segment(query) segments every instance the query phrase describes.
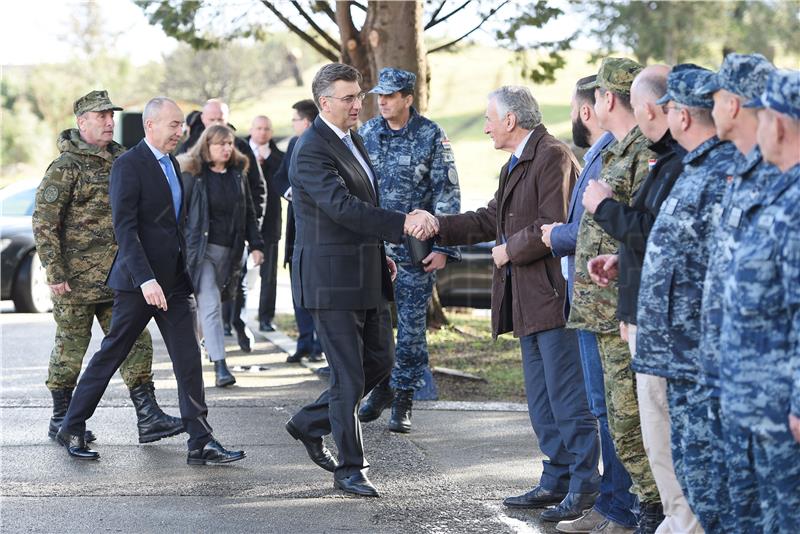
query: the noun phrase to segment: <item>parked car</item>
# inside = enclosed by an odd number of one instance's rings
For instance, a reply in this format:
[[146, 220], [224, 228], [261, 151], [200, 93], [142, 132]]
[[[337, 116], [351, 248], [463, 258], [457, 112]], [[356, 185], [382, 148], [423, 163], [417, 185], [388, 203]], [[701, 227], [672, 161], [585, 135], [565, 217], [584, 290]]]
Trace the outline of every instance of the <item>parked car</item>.
[[45, 273], [35, 249], [32, 227], [32, 215], [34, 207], [36, 189], [40, 179], [16, 182], [0, 190], [0, 298], [4, 300], [10, 299], [14, 301], [15, 311], [27, 313], [41, 313], [52, 310], [52, 303]]
[[442, 270], [437, 272], [436, 286], [440, 300], [443, 306], [467, 307], [485, 309], [491, 309], [491, 293], [493, 270], [493, 262], [491, 250], [495, 245], [494, 241], [458, 247], [461, 253], [462, 261], [450, 263]]

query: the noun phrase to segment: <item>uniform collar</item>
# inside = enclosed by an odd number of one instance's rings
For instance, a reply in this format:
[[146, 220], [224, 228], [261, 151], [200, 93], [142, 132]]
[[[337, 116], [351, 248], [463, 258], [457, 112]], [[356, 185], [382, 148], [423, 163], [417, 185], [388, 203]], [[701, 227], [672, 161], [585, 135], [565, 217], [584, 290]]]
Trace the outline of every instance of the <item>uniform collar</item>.
[[638, 125], [636, 126], [628, 132], [625, 137], [613, 146], [609, 148], [609, 152], [619, 156], [623, 155], [632, 145], [641, 139], [644, 135]]
[[684, 165], [688, 165], [692, 164], [703, 157], [714, 148], [723, 142], [715, 135], [711, 137], [703, 142], [694, 149], [685, 155], [682, 161]]

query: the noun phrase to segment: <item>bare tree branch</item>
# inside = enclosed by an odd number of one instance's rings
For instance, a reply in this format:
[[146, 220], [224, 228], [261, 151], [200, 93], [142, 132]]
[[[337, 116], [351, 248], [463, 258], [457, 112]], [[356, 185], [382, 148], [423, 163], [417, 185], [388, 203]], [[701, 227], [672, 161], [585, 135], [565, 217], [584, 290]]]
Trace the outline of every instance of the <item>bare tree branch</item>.
[[273, 3], [267, 0], [261, 0], [262, 3], [284, 24], [294, 33], [300, 37], [304, 41], [330, 61], [335, 62], [339, 61], [339, 56], [338, 51], [333, 51], [319, 43], [301, 29], [295, 25], [276, 8]]
[[321, 28], [296, 0], [292, 0], [292, 3], [299, 13], [318, 34], [329, 44], [335, 48], [339, 48], [340, 43], [335, 40], [325, 31]]
[[495, 8], [492, 9], [481, 21], [478, 25], [460, 37], [450, 42], [440, 46], [434, 48], [428, 51], [428, 55], [429, 54], [442, 50], [449, 48], [464, 39], [477, 30], [491, 17], [500, 9], [510, 2], [510, 0], [505, 0], [504, 2]]
[[466, 0], [463, 4], [441, 18], [437, 20], [433, 18], [431, 20], [425, 27], [425, 30], [449, 19], [449, 18], [463, 9], [473, 1], [471, 0]]
[[425, 25], [424, 29], [427, 29], [432, 26], [436, 23], [436, 18], [443, 8], [447, 1], [448, 0], [442, 0], [439, 6], [435, 9], [430, 18], [429, 22]]
[[353, 1], [351, 0], [351, 5], [352, 5], [362, 10], [362, 11], [367, 12], [367, 8], [366, 6], [355, 1]]
[[318, 0], [315, 4], [315, 9], [320, 12], [322, 12], [330, 18], [330, 20], [336, 23], [336, 19], [335, 14], [328, 1], [326, 0]]

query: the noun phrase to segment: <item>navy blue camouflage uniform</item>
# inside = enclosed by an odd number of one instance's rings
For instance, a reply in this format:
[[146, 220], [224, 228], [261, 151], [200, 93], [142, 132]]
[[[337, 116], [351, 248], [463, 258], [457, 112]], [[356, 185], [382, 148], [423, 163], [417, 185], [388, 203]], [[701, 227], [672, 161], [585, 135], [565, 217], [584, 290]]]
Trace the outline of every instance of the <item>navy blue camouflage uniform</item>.
[[[415, 209], [423, 209], [434, 215], [460, 213], [460, 190], [452, 149], [443, 129], [432, 121], [422, 116], [412, 107], [409, 121], [401, 130], [392, 130], [385, 119], [379, 116], [365, 123], [359, 130], [376, 172], [382, 208], [407, 213]], [[405, 244], [386, 243], [387, 254], [396, 262], [398, 270], [395, 286], [398, 324], [395, 361], [390, 384], [393, 388], [403, 390], [418, 390], [424, 386], [423, 374], [428, 363], [426, 335], [426, 321], [427, 309], [435, 280], [435, 272], [427, 273], [420, 266], [412, 264], [410, 255]], [[456, 249], [434, 246], [433, 251], [445, 254], [452, 258], [459, 258]]]

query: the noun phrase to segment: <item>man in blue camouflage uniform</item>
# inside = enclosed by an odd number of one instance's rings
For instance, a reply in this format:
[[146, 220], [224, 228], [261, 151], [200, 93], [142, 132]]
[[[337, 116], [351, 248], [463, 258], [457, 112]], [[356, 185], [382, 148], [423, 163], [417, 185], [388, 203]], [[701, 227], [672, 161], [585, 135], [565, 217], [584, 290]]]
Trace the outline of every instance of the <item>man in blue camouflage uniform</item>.
[[714, 102], [709, 95], [696, 96], [693, 92], [716, 76], [711, 71], [689, 64], [675, 66], [668, 78], [666, 94], [656, 103], [665, 106], [669, 128], [673, 136], [688, 152], [683, 160], [684, 170], [662, 205], [649, 237], [644, 261], [638, 305], [637, 351], [632, 366], [637, 372], [666, 378], [671, 431], [673, 466], [684, 495], [706, 533], [726, 532], [722, 524], [731, 524], [719, 436], [710, 431], [708, 413], [713, 400], [708, 387], [696, 380], [702, 369], [698, 354], [700, 338], [700, 300], [708, 262], [708, 251], [715, 228], [731, 162], [739, 156], [735, 145], [717, 138], [711, 111]]
[[761, 94], [766, 84], [766, 78], [774, 68], [762, 55], [728, 54], [717, 74], [695, 92], [697, 96], [711, 95], [714, 101], [713, 116], [718, 137], [732, 142], [739, 151], [738, 158], [731, 162], [728, 181], [709, 251], [709, 260], [701, 303], [701, 337], [698, 355], [701, 361], [701, 371], [697, 379], [708, 387], [709, 402], [708, 421], [716, 443], [722, 443], [725, 474], [730, 502], [730, 513], [736, 526], [724, 524], [725, 529], [745, 532], [758, 531], [759, 505], [755, 480], [736, 465], [747, 464], [747, 448], [746, 441], [723, 429], [724, 421], [719, 403], [720, 391], [722, 300], [725, 278], [730, 271], [732, 254], [738, 246], [748, 207], [757, 203], [766, 183], [774, 182], [779, 170], [763, 160], [756, 140], [757, 118], [755, 111], [742, 107], [745, 103]]
[[769, 75], [764, 92], [745, 106], [759, 109], [757, 138], [764, 160], [776, 166], [779, 174], [772, 173], [769, 180], [762, 182], [762, 193], [744, 207], [739, 227], [738, 240], [724, 278], [722, 306], [720, 374], [720, 400], [725, 438], [730, 437], [746, 454], [728, 457], [729, 470], [737, 470], [737, 477], [748, 480], [747, 491], [755, 486], [756, 493], [741, 493], [733, 484], [730, 491], [737, 493], [743, 507], [737, 509], [736, 530], [743, 532], [800, 533], [800, 443], [791, 435], [788, 416], [800, 414], [800, 392], [793, 383], [798, 367], [800, 319], [800, 231], [797, 222], [800, 217], [800, 71], [774, 71]]
[[[377, 95], [381, 115], [365, 123], [359, 130], [378, 176], [381, 208], [405, 212], [422, 209], [434, 214], [458, 214], [460, 210], [460, 192], [451, 144], [440, 126], [418, 114], [412, 105], [416, 77], [413, 73], [394, 68], [385, 68], [380, 71], [378, 85], [369, 92]], [[426, 313], [435, 280], [435, 271], [444, 267], [448, 259], [459, 257], [455, 250], [437, 246], [420, 264], [414, 264], [406, 244], [386, 244], [387, 252], [397, 265], [398, 271], [395, 287], [398, 323], [395, 366], [390, 377], [376, 387], [359, 411], [359, 420], [366, 422], [377, 419], [385, 407], [392, 402], [392, 413], [388, 424], [390, 431], [409, 432], [411, 425], [411, 409], [414, 392], [424, 385], [423, 374], [428, 362], [426, 338]]]

